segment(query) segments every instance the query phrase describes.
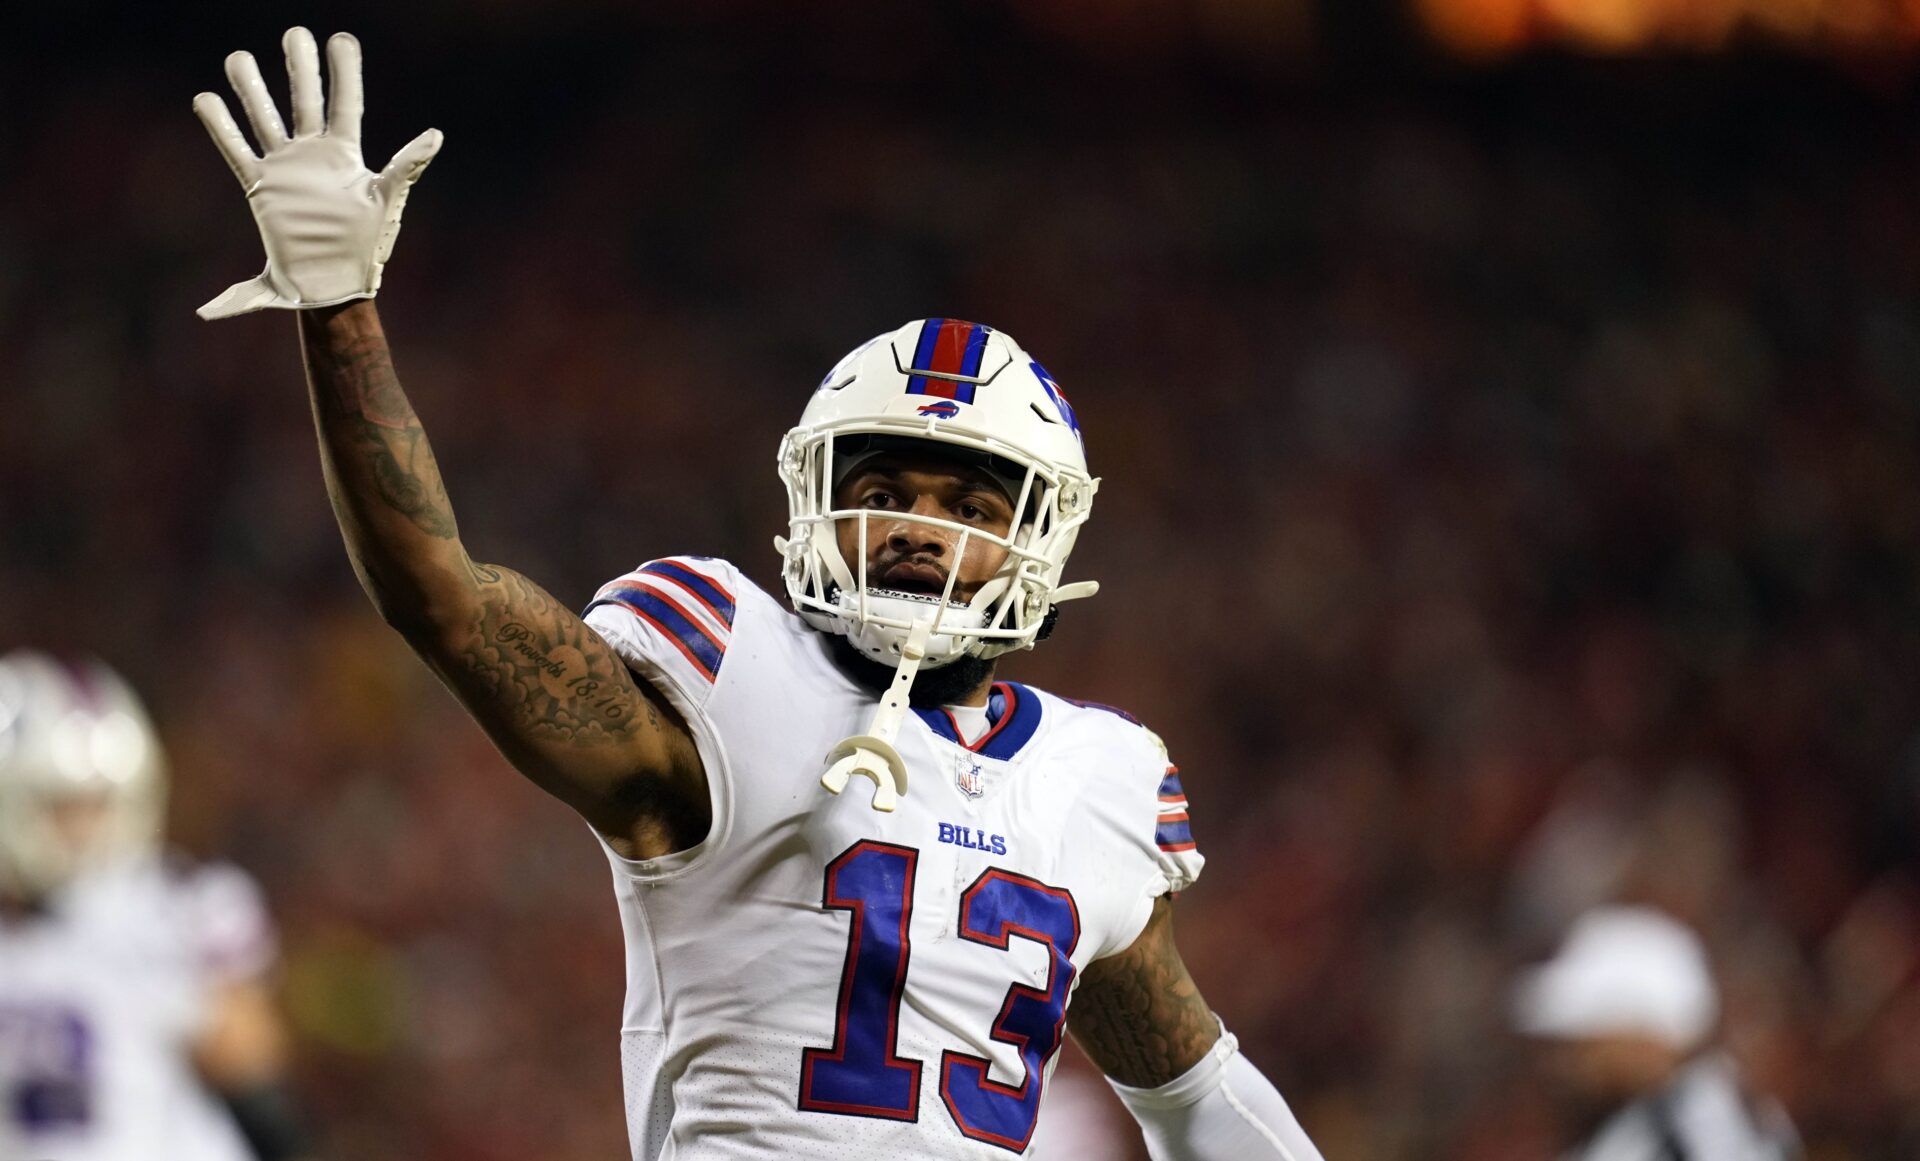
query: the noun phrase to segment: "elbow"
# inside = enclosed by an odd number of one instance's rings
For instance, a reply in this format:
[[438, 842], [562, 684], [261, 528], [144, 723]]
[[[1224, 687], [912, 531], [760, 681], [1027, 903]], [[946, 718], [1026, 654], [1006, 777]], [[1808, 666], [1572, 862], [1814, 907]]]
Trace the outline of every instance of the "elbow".
[[411, 643], [417, 643], [436, 634], [437, 626], [433, 615], [426, 603], [412, 598], [399, 598], [392, 594], [368, 589], [368, 595], [376, 611], [384, 623]]
[[432, 586], [418, 583], [412, 578], [396, 581], [370, 569], [358, 569], [363, 589], [382, 621], [410, 643], [418, 646], [441, 637], [464, 616], [470, 616], [472, 601], [461, 599], [463, 593], [442, 591], [449, 586]]

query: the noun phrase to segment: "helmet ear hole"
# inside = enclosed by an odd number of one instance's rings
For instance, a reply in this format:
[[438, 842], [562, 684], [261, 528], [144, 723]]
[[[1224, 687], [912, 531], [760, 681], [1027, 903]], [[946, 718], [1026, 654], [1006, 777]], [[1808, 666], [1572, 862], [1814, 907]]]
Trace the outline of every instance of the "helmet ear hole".
[[1060, 614], [1059, 606], [1053, 606], [1048, 609], [1035, 636], [1036, 643], [1047, 640], [1053, 633]]

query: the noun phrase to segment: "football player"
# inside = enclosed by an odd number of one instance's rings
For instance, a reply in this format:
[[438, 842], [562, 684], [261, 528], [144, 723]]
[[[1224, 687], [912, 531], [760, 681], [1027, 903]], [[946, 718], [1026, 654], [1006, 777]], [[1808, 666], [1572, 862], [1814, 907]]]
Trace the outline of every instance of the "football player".
[[136, 696], [116, 675], [97, 663], [68, 666], [37, 652], [17, 651], [0, 659], [0, 1157], [98, 1161], [192, 1158], [198, 1161], [282, 1161], [305, 1153], [282, 1087], [285, 1038], [264, 977], [273, 955], [273, 935], [254, 883], [233, 866], [168, 864], [158, 852], [164, 775], [160, 745]]
[[1173, 942], [1172, 897], [1200, 872], [1181, 781], [1156, 737], [1126, 715], [997, 678], [996, 659], [1044, 637], [1057, 602], [1093, 593], [1091, 582], [1062, 583], [1066, 561], [1095, 498], [1075, 413], [1051, 375], [1004, 332], [950, 318], [915, 321], [857, 347], [824, 378], [777, 454], [792, 517], [779, 549], [785, 605], [724, 560], [689, 555], [654, 559], [605, 585], [580, 617], [523, 575], [469, 556], [419, 418], [401, 389], [373, 303], [410, 188], [442, 143], [437, 130], [416, 137], [378, 174], [362, 165], [360, 46], [344, 33], [327, 42], [332, 91], [323, 109], [318, 45], [297, 27], [284, 37], [293, 123], [283, 123], [253, 57], [235, 52], [226, 69], [260, 146], [256, 153], [217, 94], [200, 93], [194, 105], [246, 192], [269, 258], [265, 271], [200, 308], [211, 319], [267, 308], [295, 309], [330, 496], [357, 573], [374, 603], [525, 775], [582, 814], [607, 850], [628, 942], [628, 993], [621, 1044], [634, 1157], [985, 1158], [1029, 1153], [1046, 1077], [1068, 1027], [1112, 1080], [1159, 1159], [1317, 1158], [1281, 1096], [1241, 1053], [1196, 990]]

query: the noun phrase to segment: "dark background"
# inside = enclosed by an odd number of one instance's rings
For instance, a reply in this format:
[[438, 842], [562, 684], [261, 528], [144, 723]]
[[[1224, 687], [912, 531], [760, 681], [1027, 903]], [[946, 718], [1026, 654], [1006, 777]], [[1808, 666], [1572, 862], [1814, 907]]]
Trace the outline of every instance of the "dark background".
[[1070, 572], [1103, 584], [1013, 676], [1133, 710], [1164, 735], [1184, 772], [1209, 873], [1182, 903], [1181, 941], [1204, 991], [1333, 1159], [1550, 1157], [1556, 1130], [1504, 1017], [1508, 979], [1584, 906], [1611, 897], [1660, 902], [1705, 931], [1723, 980], [1727, 1039], [1758, 1085], [1787, 1102], [1817, 1158], [1907, 1158], [1920, 1151], [1920, 577], [1920, 124], [1911, 5], [1617, 0], [1174, 0], [660, 5], [494, 3], [55, 7], [0, 17], [0, 641], [101, 654], [147, 692], [171, 744], [179, 841], [259, 875], [278, 910], [303, 1093], [337, 1158], [572, 1161], [625, 1155], [615, 1051], [623, 955], [605, 867], [582, 823], [517, 779], [358, 595], [323, 499], [288, 316], [203, 324], [191, 309], [261, 265], [244, 200], [188, 107], [234, 47], [254, 50], [277, 91], [283, 27], [356, 31], [366, 48], [370, 161], [435, 125], [448, 144], [415, 191], [379, 302], [476, 556], [514, 564], [572, 603], [647, 557], [687, 551], [726, 555], [770, 585], [783, 514], [772, 451], [826, 366], [870, 334], [934, 314], [1004, 327], [1060, 375], [1106, 485]]

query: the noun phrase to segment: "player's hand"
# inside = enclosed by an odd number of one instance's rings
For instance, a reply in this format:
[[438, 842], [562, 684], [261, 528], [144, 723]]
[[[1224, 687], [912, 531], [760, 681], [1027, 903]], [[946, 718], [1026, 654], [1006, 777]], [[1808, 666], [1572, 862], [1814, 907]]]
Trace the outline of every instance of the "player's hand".
[[192, 105], [246, 191], [268, 258], [262, 275], [235, 285], [196, 312], [208, 320], [268, 308], [294, 309], [327, 306], [375, 295], [398, 230], [408, 191], [441, 147], [442, 133], [431, 128], [404, 146], [378, 175], [368, 170], [361, 153], [362, 82], [360, 46], [351, 34], [334, 34], [327, 44], [331, 93], [323, 109], [317, 45], [309, 30], [298, 26], [285, 33], [283, 44], [291, 85], [292, 135], [288, 134], [252, 54], [237, 51], [226, 58], [225, 72], [252, 125], [261, 153], [250, 148], [221, 97], [211, 92], [198, 93]]

